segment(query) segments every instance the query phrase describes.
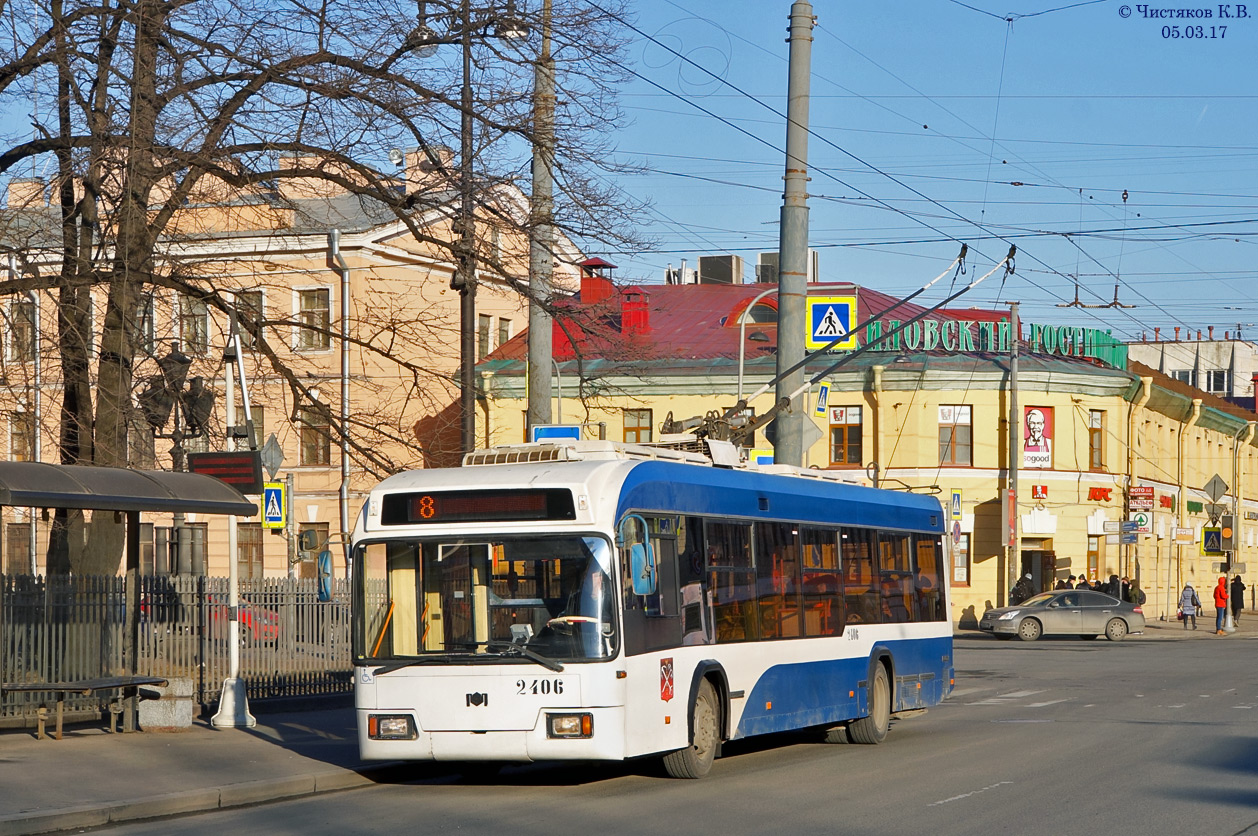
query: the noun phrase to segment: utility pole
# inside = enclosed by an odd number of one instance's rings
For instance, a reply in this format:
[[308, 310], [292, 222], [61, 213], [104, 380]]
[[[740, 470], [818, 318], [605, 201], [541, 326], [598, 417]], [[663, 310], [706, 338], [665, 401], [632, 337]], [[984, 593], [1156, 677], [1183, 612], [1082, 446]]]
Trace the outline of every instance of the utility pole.
[[473, 138], [471, 71], [472, 38], [470, 1], [462, 0], [460, 7], [460, 41], [462, 52], [462, 64], [459, 185], [461, 201], [458, 222], [457, 265], [452, 287], [460, 292], [460, 358], [459, 377], [460, 399], [460, 453], [465, 454], [475, 449], [475, 379], [474, 374], [476, 342], [475, 279], [476, 261], [472, 172]]
[[553, 189], [555, 84], [555, 66], [551, 51], [551, 16], [552, 0], [544, 0], [542, 12], [542, 46], [535, 68], [531, 219], [530, 224], [530, 301], [529, 305], [527, 382], [528, 394], [526, 433], [536, 426], [551, 423], [551, 395], [552, 326], [550, 314], [546, 307], [550, 302], [554, 268]]
[[[807, 199], [807, 157], [812, 30], [815, 23], [811, 2], [796, 0], [791, 7], [789, 33], [789, 61], [785, 183], [779, 233], [779, 314], [776, 399], [780, 403], [803, 386], [805, 375], [803, 366], [789, 375], [784, 372], [805, 358], [806, 295], [809, 225]], [[803, 466], [803, 421], [806, 415], [802, 403], [794, 403], [778, 421], [774, 454], [775, 462]]]
[[1020, 568], [1019, 549], [1020, 544], [1019, 529], [1019, 518], [1017, 510], [1018, 476], [1018, 458], [1021, 454], [1021, 417], [1018, 412], [1018, 365], [1019, 303], [1013, 301], [1010, 305], [1010, 363], [1009, 386], [1009, 414], [1008, 418], [1009, 434], [1009, 460], [1007, 489], [1009, 540], [1007, 544], [1006, 572], [1007, 576], [1006, 593], [1018, 582]]

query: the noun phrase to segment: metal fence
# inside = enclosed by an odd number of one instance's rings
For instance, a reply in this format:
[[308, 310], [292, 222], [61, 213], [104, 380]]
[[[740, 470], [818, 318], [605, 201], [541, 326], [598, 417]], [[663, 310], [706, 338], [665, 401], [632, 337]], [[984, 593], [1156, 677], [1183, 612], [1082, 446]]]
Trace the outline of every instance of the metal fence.
[[[122, 577], [0, 576], [0, 674], [5, 682], [48, 682], [74, 680], [126, 672], [126, 581]], [[352, 689], [348, 593], [346, 581], [334, 581], [332, 601], [318, 601], [317, 580], [279, 579], [240, 580], [240, 673], [250, 699], [349, 693]], [[214, 702], [229, 671], [228, 579], [214, 577], [153, 576], [139, 578], [140, 630], [135, 673], [192, 679], [195, 699], [204, 705]], [[5, 693], [0, 699], [0, 721], [31, 718], [48, 694]], [[100, 708], [98, 697], [67, 698], [67, 709], [92, 711]]]

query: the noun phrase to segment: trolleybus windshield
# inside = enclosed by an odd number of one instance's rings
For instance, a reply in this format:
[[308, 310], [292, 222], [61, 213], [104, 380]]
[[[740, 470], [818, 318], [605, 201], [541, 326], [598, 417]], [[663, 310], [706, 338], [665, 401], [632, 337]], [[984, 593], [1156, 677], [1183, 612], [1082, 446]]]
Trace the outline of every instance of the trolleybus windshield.
[[540, 657], [558, 662], [604, 659], [615, 655], [619, 641], [611, 567], [612, 551], [608, 540], [598, 536], [553, 535], [520, 537], [496, 536], [394, 539], [361, 543], [356, 550], [356, 593], [360, 604], [354, 651], [360, 663], [490, 662], [523, 660]]

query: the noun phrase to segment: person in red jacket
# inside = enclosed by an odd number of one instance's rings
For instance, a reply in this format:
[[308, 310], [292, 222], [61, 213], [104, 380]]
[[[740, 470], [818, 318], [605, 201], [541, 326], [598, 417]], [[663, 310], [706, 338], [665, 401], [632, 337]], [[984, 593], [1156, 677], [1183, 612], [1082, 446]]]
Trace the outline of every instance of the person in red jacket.
[[1226, 576], [1221, 576], [1216, 587], [1213, 591], [1214, 602], [1216, 609], [1216, 635], [1225, 635], [1224, 624], [1228, 603], [1228, 589]]

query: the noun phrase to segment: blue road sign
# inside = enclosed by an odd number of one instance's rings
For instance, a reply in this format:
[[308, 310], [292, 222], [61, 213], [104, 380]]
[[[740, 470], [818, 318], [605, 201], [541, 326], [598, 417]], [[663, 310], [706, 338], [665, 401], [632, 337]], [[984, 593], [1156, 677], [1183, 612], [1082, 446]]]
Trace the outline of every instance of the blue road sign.
[[1220, 529], [1217, 527], [1204, 527], [1202, 533], [1203, 537], [1202, 546], [1202, 551], [1208, 554], [1215, 553], [1222, 553], [1222, 538]]
[[283, 528], [286, 523], [286, 504], [284, 494], [284, 485], [280, 483], [266, 483], [263, 489], [263, 528]]
[[1139, 525], [1137, 521], [1133, 520], [1120, 521], [1120, 529], [1122, 533], [1133, 533], [1139, 531]]
[[828, 414], [828, 402], [830, 391], [830, 384], [826, 382], [819, 383], [817, 401], [815, 411], [816, 415], [824, 416]]
[[[857, 347], [855, 337], [851, 332], [855, 320], [856, 300], [853, 296], [827, 296], [823, 297], [808, 297], [806, 301], [809, 328], [805, 342], [805, 349], [814, 350], [829, 346], [836, 350], [849, 350]], [[843, 340], [831, 346], [834, 341], [841, 338]]]
[[1138, 535], [1135, 533], [1122, 533], [1118, 536], [1120, 537], [1120, 544], [1136, 544], [1138, 540]]
[[564, 439], [581, 440], [581, 427], [577, 425], [541, 425], [531, 427], [530, 440], [535, 442], [546, 440]]

